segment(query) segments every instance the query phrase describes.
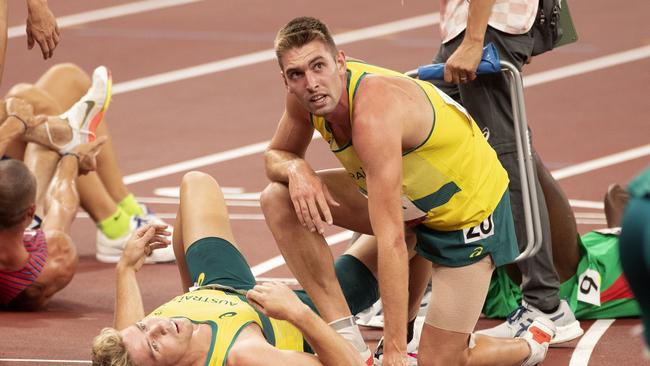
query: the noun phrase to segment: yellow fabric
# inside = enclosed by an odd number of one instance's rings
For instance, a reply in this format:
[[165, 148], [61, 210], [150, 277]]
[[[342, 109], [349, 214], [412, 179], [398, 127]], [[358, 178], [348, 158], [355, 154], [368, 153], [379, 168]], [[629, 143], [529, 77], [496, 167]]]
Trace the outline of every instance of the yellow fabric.
[[[237, 295], [227, 292], [209, 289], [201, 289], [178, 296], [154, 310], [149, 316], [176, 317], [184, 317], [196, 322], [206, 322], [213, 325], [213, 340], [206, 366], [223, 366], [229, 350], [242, 329], [250, 323], [255, 323], [264, 329], [263, 323], [259, 315], [250, 304], [240, 299]], [[303, 351], [303, 337], [299, 330], [288, 322], [269, 318], [275, 337], [275, 345], [278, 349]], [[270, 332], [266, 328], [265, 333]]]
[[[478, 225], [493, 212], [507, 188], [508, 182], [507, 173], [498, 160], [495, 151], [491, 148], [478, 127], [464, 109], [430, 83], [409, 78], [420, 86], [430, 101], [433, 111], [432, 131], [427, 139], [413, 151], [404, 152], [402, 160], [403, 169], [402, 202], [405, 208], [404, 221], [423, 217], [423, 223], [433, 229], [443, 231], [457, 230]], [[324, 117], [311, 115], [312, 123], [330, 145], [330, 148], [363, 192], [367, 191], [364, 171], [351, 142], [344, 146], [338, 146]], [[408, 78], [404, 74], [348, 59], [348, 92], [351, 120], [353, 113], [355, 92], [362, 83], [362, 78], [369, 74]]]

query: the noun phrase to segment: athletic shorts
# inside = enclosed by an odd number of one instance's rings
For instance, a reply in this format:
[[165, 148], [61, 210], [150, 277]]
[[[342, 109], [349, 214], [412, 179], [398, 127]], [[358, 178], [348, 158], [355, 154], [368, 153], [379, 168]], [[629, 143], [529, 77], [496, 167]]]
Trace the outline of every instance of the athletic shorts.
[[[634, 298], [623, 275], [620, 263], [618, 240], [618, 235], [608, 234], [594, 231], [583, 235], [580, 242], [582, 257], [578, 264], [576, 274], [560, 285], [560, 298], [565, 299], [578, 319], [616, 318], [621, 317], [638, 316], [640, 312], [638, 303]], [[486, 317], [505, 317], [519, 306], [521, 299], [521, 289], [507, 274], [505, 268], [497, 268], [493, 275], [483, 311]]]
[[451, 267], [457, 267], [469, 265], [477, 262], [489, 254], [495, 266], [500, 266], [512, 262], [519, 253], [510, 204], [509, 193], [506, 191], [492, 214], [477, 226], [457, 231], [439, 231], [428, 227], [424, 224], [419, 224], [413, 228], [417, 237], [416, 250], [418, 254], [436, 264]]
[[[202, 286], [215, 284], [230, 287], [234, 289], [247, 291], [255, 287], [256, 281], [248, 263], [234, 245], [224, 239], [215, 237], [206, 237], [198, 240], [189, 247], [186, 253], [186, 260], [190, 274], [191, 280], [195, 285]], [[345, 297], [352, 314], [356, 314], [372, 305], [379, 298], [379, 292], [377, 282], [370, 270], [357, 259], [349, 255], [343, 255], [337, 259], [335, 265], [336, 273], [342, 288]], [[318, 313], [314, 304], [304, 290], [295, 290], [296, 296], [313, 310]]]

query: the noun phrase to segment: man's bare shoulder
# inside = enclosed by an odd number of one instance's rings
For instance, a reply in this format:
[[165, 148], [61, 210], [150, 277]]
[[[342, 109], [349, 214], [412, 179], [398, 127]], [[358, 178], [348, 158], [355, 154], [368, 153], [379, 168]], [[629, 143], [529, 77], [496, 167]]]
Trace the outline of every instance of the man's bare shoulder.
[[226, 365], [248, 366], [265, 365], [268, 361], [267, 356], [275, 350], [273, 346], [267, 342], [263, 335], [261, 330], [257, 324], [251, 324], [244, 328], [235, 340], [228, 354]]

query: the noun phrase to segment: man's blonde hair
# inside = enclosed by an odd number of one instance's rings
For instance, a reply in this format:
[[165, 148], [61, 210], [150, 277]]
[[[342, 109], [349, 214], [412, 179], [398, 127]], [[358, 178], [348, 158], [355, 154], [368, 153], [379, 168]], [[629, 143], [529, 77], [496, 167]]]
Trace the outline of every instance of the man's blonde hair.
[[293, 19], [278, 31], [274, 43], [275, 53], [281, 68], [283, 67], [281, 60], [282, 55], [288, 50], [301, 47], [315, 40], [319, 40], [328, 48], [332, 55], [336, 55], [337, 48], [332, 36], [326, 25], [316, 18], [310, 17], [298, 17]]
[[135, 366], [135, 365], [128, 354], [121, 335], [115, 328], [104, 328], [97, 337], [94, 338], [92, 349], [92, 364], [95, 366]]

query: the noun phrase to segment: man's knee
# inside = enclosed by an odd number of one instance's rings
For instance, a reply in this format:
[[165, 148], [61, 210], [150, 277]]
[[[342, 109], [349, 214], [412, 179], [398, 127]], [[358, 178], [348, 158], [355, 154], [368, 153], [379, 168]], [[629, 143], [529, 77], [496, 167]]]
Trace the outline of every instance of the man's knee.
[[200, 186], [213, 186], [219, 188], [217, 181], [211, 176], [205, 173], [198, 171], [190, 171], [183, 176], [181, 184], [181, 190], [185, 190]]
[[92, 82], [90, 75], [85, 71], [75, 64], [71, 63], [61, 63], [51, 67], [46, 73], [45, 76], [62, 80], [66, 80], [70, 86], [78, 90], [83, 90], [84, 92], [91, 86]]
[[18, 83], [11, 87], [8, 92], [6, 97], [16, 97], [25, 100], [29, 100], [28, 96], [32, 94], [36, 88], [33, 84], [25, 83]]
[[277, 204], [291, 199], [290, 198], [289, 191], [287, 186], [281, 183], [275, 182], [271, 182], [262, 192], [260, 198], [260, 203], [263, 211], [274, 210], [281, 206]]

